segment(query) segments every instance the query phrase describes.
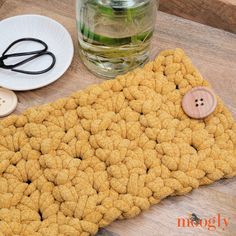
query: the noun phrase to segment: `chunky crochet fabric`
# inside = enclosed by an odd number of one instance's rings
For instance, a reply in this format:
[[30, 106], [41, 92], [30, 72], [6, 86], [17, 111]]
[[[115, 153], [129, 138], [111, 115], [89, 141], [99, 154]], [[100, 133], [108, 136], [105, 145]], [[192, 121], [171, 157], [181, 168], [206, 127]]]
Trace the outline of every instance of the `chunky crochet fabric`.
[[164, 51], [152, 62], [127, 74], [91, 87], [49, 104], [29, 109], [19, 116], [14, 115], [0, 121], [0, 236], [7, 236], [74, 236], [95, 234], [99, 227], [103, 227], [117, 219], [132, 218], [169, 195], [183, 195], [200, 185], [209, 184], [221, 178], [229, 178], [236, 175], [236, 125], [230, 113], [219, 98], [217, 107], [213, 114], [202, 120], [190, 119], [182, 110], [181, 101], [185, 93], [195, 86], [208, 86], [181, 49]]

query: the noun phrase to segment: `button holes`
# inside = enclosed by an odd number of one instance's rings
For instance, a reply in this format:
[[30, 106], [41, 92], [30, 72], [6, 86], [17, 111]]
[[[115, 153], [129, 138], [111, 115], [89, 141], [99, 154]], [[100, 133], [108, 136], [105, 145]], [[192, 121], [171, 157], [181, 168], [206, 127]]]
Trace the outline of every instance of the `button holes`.
[[201, 103], [201, 106], [204, 106], [204, 103]]
[[198, 102], [198, 99], [195, 99], [195, 102]]
[[140, 115], [143, 115], [143, 112], [141, 112]]
[[203, 97], [202, 99], [201, 97], [200, 101], [204, 101]]
[[198, 107], [200, 105], [197, 104], [194, 106]]
[[4, 103], [5, 103], [5, 100], [1, 101]]

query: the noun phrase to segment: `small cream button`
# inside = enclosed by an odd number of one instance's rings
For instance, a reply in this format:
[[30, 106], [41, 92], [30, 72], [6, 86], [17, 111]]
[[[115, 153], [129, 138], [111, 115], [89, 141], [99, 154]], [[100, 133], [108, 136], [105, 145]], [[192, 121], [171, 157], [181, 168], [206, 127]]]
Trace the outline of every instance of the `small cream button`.
[[0, 88], [0, 117], [3, 117], [8, 115], [14, 111], [17, 105], [17, 98], [16, 94], [12, 91], [2, 88]]
[[215, 109], [217, 105], [217, 100], [215, 95], [213, 91], [210, 89], [206, 87], [195, 87], [185, 94], [182, 101], [182, 107], [185, 113], [190, 117], [197, 119], [201, 119], [206, 117], [210, 115]]

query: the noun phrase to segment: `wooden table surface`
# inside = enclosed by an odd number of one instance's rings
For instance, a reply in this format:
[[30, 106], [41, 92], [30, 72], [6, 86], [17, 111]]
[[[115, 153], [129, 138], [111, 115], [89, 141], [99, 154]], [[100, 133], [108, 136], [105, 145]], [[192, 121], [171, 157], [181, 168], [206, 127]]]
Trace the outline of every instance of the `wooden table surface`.
[[[236, 178], [226, 180], [222, 180], [209, 186], [205, 186], [198, 189], [185, 196], [175, 197], [170, 197], [133, 219], [122, 221], [117, 221], [108, 227], [109, 230], [121, 236], [163, 236], [167, 234], [171, 236], [194, 235], [223, 235], [232, 236], [236, 235]], [[151, 58], [153, 58], [163, 49], [179, 47], [183, 48], [206, 79], [211, 82], [216, 92], [224, 101], [232, 112], [236, 119], [236, 35], [177, 17], [159, 12], [156, 22], [156, 27]], [[42, 0], [38, 1], [32, 0], [0, 0], [0, 20], [14, 15], [32, 13], [46, 15], [62, 23], [68, 30], [71, 34], [74, 41], [75, 51], [74, 61], [69, 69], [58, 81], [44, 88], [27, 92], [18, 92], [19, 103], [16, 112], [17, 114], [29, 107], [49, 102], [86, 87], [90, 84], [100, 83], [104, 80], [98, 78], [89, 72], [82, 63], [78, 55], [77, 35], [75, 21], [75, 6], [73, 0]], [[178, 217], [183, 217], [187, 218], [190, 213], [196, 213], [198, 217], [205, 219], [216, 217], [218, 213], [222, 218], [220, 227], [217, 222], [210, 222], [217, 227], [211, 231], [204, 227], [192, 228], [187, 227], [183, 228], [177, 228], [177, 221]], [[229, 219], [229, 225], [223, 230], [223, 218]]]
[[190, 0], [192, 1], [186, 0], [160, 0], [160, 10], [164, 12], [183, 17], [184, 18], [198, 22], [231, 32], [236, 33], [236, 0]]

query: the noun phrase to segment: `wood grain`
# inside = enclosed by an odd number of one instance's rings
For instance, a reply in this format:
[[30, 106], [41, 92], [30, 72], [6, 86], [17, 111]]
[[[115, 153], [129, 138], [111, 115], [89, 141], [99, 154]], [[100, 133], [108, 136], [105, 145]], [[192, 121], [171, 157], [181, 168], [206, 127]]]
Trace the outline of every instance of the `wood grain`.
[[[226, 180], [222, 180], [208, 186], [202, 187], [185, 196], [177, 197], [169, 197], [134, 219], [122, 221], [117, 221], [108, 227], [108, 230], [120, 236], [163, 236], [168, 235], [172, 236], [193, 235], [217, 235], [234, 236], [236, 231], [236, 178]], [[206, 79], [210, 81], [216, 93], [220, 96], [236, 118], [236, 35], [177, 17], [159, 12], [156, 22], [156, 30], [154, 36], [152, 53], [151, 58], [153, 58], [163, 49], [179, 47], [183, 48]], [[38, 1], [32, 0], [7, 0], [4, 2], [0, 0], [0, 20], [13, 15], [30, 13], [41, 14], [51, 17], [64, 25], [71, 34], [74, 41], [75, 51], [75, 56], [72, 64], [69, 70], [56, 82], [46, 87], [34, 91], [24, 92], [18, 92], [19, 103], [16, 112], [17, 113], [21, 112], [29, 107], [49, 102], [61, 97], [66, 96], [73, 92], [84, 88], [91, 84], [98, 83], [103, 81], [88, 71], [82, 63], [78, 55], [77, 36], [75, 22], [75, 11], [74, 0], [42, 0]], [[214, 231], [210, 231], [205, 228], [177, 228], [177, 217], [188, 217], [189, 213], [196, 213], [198, 217], [214, 217], [219, 213], [224, 217], [230, 218], [228, 227], [223, 231], [219, 227]]]
[[188, 19], [218, 28], [226, 30], [231, 32], [236, 33], [236, 0], [160, 0], [160, 10], [165, 12], [179, 16]]

